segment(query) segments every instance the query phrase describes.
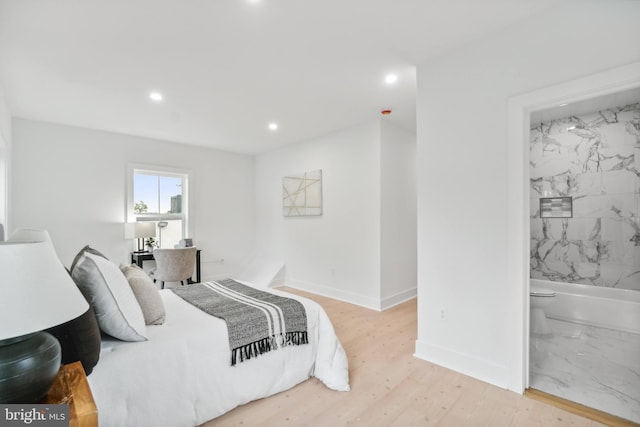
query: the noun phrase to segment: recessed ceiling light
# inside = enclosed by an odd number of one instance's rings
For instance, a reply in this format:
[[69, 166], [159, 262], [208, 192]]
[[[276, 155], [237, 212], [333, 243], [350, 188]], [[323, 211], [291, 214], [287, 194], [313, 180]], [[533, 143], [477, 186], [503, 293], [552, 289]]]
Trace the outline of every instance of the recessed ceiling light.
[[385, 82], [388, 84], [393, 84], [397, 82], [398, 78], [399, 77], [395, 74], [388, 74], [385, 78]]
[[558, 105], [562, 107], [564, 106], [567, 106], [569, 104], [567, 103], [562, 103]]
[[277, 130], [278, 128], [278, 124], [273, 122], [268, 124], [268, 128], [273, 131]]
[[149, 97], [152, 101], [159, 102], [163, 100], [163, 96], [161, 93], [157, 92], [154, 91], [149, 94]]

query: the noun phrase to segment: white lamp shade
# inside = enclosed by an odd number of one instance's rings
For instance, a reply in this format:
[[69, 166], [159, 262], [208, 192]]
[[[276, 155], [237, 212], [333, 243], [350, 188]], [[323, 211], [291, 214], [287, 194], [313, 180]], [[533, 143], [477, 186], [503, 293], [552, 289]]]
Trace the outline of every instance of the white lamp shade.
[[7, 240], [9, 241], [22, 242], [49, 242], [53, 245], [51, 238], [47, 230], [40, 229], [20, 228], [13, 232]]
[[83, 314], [89, 307], [87, 302], [56, 255], [50, 242], [0, 242], [0, 340], [12, 338], [46, 329], [67, 322]]
[[156, 226], [155, 222], [147, 221], [148, 222], [143, 222], [125, 223], [125, 238], [129, 239], [138, 238], [147, 238], [156, 236]]
[[52, 240], [47, 230], [41, 229], [20, 228], [13, 232], [7, 240], [7, 241], [20, 242], [48, 242], [53, 250], [54, 254], [57, 256]]

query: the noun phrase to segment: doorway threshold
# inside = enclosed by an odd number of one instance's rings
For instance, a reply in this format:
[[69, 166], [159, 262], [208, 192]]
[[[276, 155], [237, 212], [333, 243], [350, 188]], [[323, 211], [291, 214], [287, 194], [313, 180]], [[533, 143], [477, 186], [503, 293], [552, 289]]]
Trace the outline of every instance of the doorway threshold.
[[536, 389], [529, 388], [523, 393], [529, 398], [540, 401], [567, 411], [584, 417], [613, 427], [640, 427], [640, 424], [616, 416], [605, 412], [582, 405]]

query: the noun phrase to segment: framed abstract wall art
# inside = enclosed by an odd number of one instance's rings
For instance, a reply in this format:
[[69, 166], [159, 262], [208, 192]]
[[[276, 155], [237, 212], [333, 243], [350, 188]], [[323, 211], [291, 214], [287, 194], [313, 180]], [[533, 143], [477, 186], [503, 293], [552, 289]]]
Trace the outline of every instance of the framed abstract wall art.
[[282, 187], [283, 213], [284, 217], [318, 216], [322, 216], [322, 170], [315, 170], [299, 174], [288, 175], [283, 177]]

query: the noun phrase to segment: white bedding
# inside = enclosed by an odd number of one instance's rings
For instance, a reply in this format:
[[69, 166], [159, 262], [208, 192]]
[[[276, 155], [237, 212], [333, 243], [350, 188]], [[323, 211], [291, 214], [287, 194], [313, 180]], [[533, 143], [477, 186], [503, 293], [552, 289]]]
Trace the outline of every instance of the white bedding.
[[286, 390], [312, 376], [317, 377], [329, 388], [340, 391], [349, 391], [349, 386], [347, 357], [324, 310], [314, 301], [287, 293], [269, 289], [276, 294], [297, 299], [305, 306], [307, 316], [309, 344], [282, 348], [230, 367], [230, 352], [225, 322], [203, 312], [186, 302], [169, 290], [160, 291], [166, 308], [166, 321], [164, 325], [147, 326], [148, 342], [124, 342], [116, 340], [103, 340], [99, 363], [88, 378], [98, 409], [100, 427], [147, 426], [161, 427], [196, 426], [214, 418], [242, 404]]

